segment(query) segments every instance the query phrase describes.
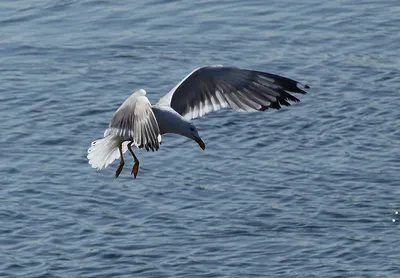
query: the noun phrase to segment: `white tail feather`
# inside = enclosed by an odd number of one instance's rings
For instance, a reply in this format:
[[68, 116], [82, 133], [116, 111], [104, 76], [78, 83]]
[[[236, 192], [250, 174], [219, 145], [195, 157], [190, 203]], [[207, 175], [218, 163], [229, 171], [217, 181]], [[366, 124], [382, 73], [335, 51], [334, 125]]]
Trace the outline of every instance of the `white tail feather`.
[[[120, 155], [118, 147], [123, 141], [121, 137], [112, 135], [107, 136], [107, 137], [93, 141], [90, 148], [88, 149], [88, 153], [87, 158], [89, 159], [89, 163], [94, 168], [100, 169], [105, 168], [115, 160], [121, 157]], [[122, 151], [124, 154], [127, 150], [127, 144], [130, 143], [126, 141], [122, 145]]]

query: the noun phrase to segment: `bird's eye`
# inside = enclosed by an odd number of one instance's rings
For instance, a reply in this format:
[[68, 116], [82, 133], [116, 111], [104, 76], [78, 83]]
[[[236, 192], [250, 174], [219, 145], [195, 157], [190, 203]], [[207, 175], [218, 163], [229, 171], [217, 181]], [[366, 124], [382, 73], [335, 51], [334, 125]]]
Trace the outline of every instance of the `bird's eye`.
[[192, 127], [189, 129], [192, 131], [194, 131], [194, 128]]

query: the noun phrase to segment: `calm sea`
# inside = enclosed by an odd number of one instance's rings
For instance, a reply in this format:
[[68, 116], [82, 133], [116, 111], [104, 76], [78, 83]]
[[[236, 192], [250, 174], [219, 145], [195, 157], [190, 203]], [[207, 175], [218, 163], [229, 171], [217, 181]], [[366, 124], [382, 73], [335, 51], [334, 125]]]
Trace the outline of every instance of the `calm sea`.
[[[0, 277], [310, 277], [400, 277], [400, 200], [400, 4], [398, 0], [376, 1], [213, 1], [43, 0], [27, 1], [1, 0], [0, 8]], [[302, 100], [288, 108], [248, 114], [225, 110], [194, 120], [207, 147], [203, 152], [193, 141], [167, 134], [158, 153], [137, 151], [142, 166], [135, 181], [129, 173], [131, 158], [127, 155], [127, 166], [118, 179], [113, 178], [117, 163], [100, 172], [92, 169], [85, 158], [91, 141], [101, 137], [115, 110], [135, 89], [144, 88], [153, 104], [194, 68], [211, 64], [244, 67], [283, 75], [311, 85], [310, 93], [298, 97]]]

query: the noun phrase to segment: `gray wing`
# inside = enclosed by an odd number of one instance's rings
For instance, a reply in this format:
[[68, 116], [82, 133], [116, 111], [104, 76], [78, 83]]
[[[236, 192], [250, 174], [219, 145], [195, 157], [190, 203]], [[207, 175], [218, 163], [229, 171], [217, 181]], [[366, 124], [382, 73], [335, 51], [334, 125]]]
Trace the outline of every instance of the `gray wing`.
[[126, 138], [126, 140], [132, 140], [137, 147], [142, 148], [150, 149], [153, 151], [158, 150], [161, 142], [161, 137], [158, 124], [155, 117], [150, 103], [146, 95], [146, 91], [142, 89], [133, 93], [117, 110], [103, 136], [114, 135]]
[[188, 119], [200, 117], [207, 113], [227, 107], [231, 107], [240, 111], [263, 111], [269, 108], [279, 109], [282, 105], [286, 106], [290, 105], [289, 101], [297, 102], [300, 100], [287, 92], [292, 92], [304, 94], [307, 93], [303, 90], [310, 87], [294, 80], [268, 73], [231, 67], [215, 66], [207, 66], [195, 70], [186, 77], [165, 96], [157, 103], [160, 105], [168, 105], [181, 115]]

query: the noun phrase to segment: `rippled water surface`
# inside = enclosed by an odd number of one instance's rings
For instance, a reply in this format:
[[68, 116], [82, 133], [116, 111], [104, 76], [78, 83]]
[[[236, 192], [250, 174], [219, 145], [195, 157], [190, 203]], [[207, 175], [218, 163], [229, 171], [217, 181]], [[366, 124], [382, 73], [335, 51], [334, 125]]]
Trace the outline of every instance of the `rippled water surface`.
[[[398, 1], [262, 1], [143, 1], [47, 0], [25, 1], [3, 0], [0, 4], [0, 272], [0, 277], [400, 277], [400, 216], [394, 213], [400, 209], [400, 54], [400, 5]], [[281, 74], [312, 85], [308, 94], [300, 96], [301, 102], [284, 109], [246, 114], [224, 109], [194, 121], [207, 147], [204, 152], [193, 142], [174, 135], [164, 135], [162, 148], [156, 153], [137, 151], [142, 166], [136, 181], [129, 175], [129, 164], [119, 178], [113, 178], [117, 162], [102, 171], [93, 170], [87, 162], [86, 153], [91, 141], [100, 137], [117, 107], [136, 89], [145, 88], [153, 104], [196, 66], [219, 64], [249, 68]]]

